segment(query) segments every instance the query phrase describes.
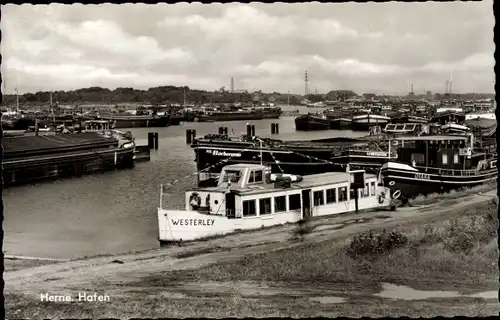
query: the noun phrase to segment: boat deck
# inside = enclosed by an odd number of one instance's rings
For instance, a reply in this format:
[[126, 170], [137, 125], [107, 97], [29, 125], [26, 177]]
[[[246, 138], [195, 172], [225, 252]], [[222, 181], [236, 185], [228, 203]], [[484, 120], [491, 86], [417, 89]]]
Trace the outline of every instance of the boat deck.
[[36, 151], [53, 150], [71, 147], [78, 147], [84, 145], [111, 145], [116, 144], [116, 140], [104, 137], [94, 132], [86, 132], [88, 133], [65, 134], [58, 135], [22, 136], [4, 137], [2, 142], [4, 150], [4, 157], [12, 154]]

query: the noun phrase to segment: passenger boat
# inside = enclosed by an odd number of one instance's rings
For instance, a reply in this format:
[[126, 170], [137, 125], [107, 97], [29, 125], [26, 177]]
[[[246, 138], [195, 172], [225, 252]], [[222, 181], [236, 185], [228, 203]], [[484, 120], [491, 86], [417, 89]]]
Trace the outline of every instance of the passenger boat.
[[[278, 176], [270, 174], [264, 165], [235, 164], [224, 167], [217, 186], [209, 188], [195, 188], [185, 192], [185, 208], [178, 210], [165, 209], [162, 204], [163, 186], [160, 192], [160, 205], [157, 211], [159, 231], [159, 240], [161, 245], [172, 242], [196, 240], [212, 236], [228, 234], [241, 230], [248, 230], [296, 222], [316, 217], [339, 214], [356, 210], [356, 200], [358, 209], [373, 209], [392, 206], [389, 189], [377, 184], [377, 177], [360, 171], [336, 173], [326, 173], [308, 176], [282, 175]], [[357, 182], [360, 189], [350, 188]]]
[[370, 114], [366, 114], [362, 115], [356, 116], [352, 118], [352, 129], [355, 130], [360, 130], [365, 131], [369, 130], [370, 127], [375, 126], [379, 126], [383, 127], [392, 120], [388, 117], [380, 115]]
[[[389, 161], [382, 166], [380, 173], [385, 185], [391, 188], [392, 192], [399, 190], [405, 199], [412, 198], [420, 194], [424, 195], [432, 193], [436, 193], [473, 186], [492, 181], [497, 178], [496, 152], [492, 153], [482, 146], [475, 146], [474, 137], [471, 133], [463, 135], [436, 135], [412, 137], [400, 137], [393, 140], [398, 146], [398, 161]], [[488, 148], [492, 150], [496, 148]]]
[[325, 116], [310, 114], [305, 114], [299, 116], [295, 118], [294, 123], [295, 121], [295, 127], [297, 131], [307, 131], [328, 130], [332, 127], [330, 127], [331, 120]]

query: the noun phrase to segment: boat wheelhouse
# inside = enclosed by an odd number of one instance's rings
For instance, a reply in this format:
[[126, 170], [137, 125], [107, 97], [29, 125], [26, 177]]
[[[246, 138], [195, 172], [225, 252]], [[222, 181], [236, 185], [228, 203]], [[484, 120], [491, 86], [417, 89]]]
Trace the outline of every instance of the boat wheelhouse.
[[[348, 212], [356, 210], [356, 197], [359, 210], [391, 206], [389, 190], [378, 184], [376, 175], [365, 174], [362, 170], [353, 172], [327, 173], [305, 176], [269, 174], [265, 165], [236, 164], [224, 166], [217, 186], [208, 188], [195, 188], [185, 193], [185, 210], [171, 210], [162, 208], [162, 198], [158, 209], [159, 239], [160, 243], [195, 240], [200, 238], [231, 233], [240, 230], [246, 230], [297, 222], [304, 219]], [[354, 189], [350, 188], [356, 183], [363, 188]]]
[[497, 177], [496, 155], [481, 147], [475, 148], [476, 143], [471, 133], [464, 135], [439, 135], [395, 138], [391, 143], [398, 145], [398, 161], [389, 161], [382, 166], [380, 173], [385, 186], [389, 187], [393, 193], [399, 190], [404, 198], [412, 198], [420, 194], [424, 195], [479, 185], [487, 182], [494, 181]]

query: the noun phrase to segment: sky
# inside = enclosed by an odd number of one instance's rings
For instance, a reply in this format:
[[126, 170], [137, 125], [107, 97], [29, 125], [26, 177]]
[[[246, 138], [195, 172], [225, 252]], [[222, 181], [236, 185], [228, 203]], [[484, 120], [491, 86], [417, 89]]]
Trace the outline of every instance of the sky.
[[404, 94], [409, 92], [412, 84], [416, 93], [445, 91], [447, 80], [452, 79], [452, 92], [494, 93], [494, 20], [492, 0], [480, 2], [414, 3], [391, 2], [387, 3], [312, 3], [290, 4], [283, 3], [215, 4], [188, 3], [148, 5], [141, 4], [61, 5], [2, 5], [1, 38], [3, 93], [14, 93], [16, 86], [20, 93], [41, 91], [70, 90], [94, 86], [110, 88], [123, 87], [146, 89], [150, 87], [172, 85], [213, 91], [225, 86], [228, 90], [233, 76], [235, 89], [301, 94], [305, 92], [304, 73], [307, 69], [310, 92], [326, 93], [331, 90], [352, 90], [357, 93]]

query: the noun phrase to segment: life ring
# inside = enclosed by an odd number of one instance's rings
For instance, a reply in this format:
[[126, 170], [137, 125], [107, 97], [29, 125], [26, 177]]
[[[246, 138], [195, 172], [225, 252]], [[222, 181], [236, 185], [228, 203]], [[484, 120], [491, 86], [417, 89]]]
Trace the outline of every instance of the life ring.
[[201, 199], [198, 193], [194, 193], [190, 196], [189, 201], [189, 202], [192, 208], [195, 209], [199, 208], [201, 204]]
[[378, 201], [381, 205], [384, 201], [385, 199], [385, 192], [383, 192], [379, 195], [378, 200]]
[[395, 185], [395, 181], [391, 181], [387, 184], [389, 184], [389, 186], [394, 186]]
[[393, 194], [392, 192], [392, 199], [397, 199], [401, 196], [401, 192], [400, 190], [396, 190]]

